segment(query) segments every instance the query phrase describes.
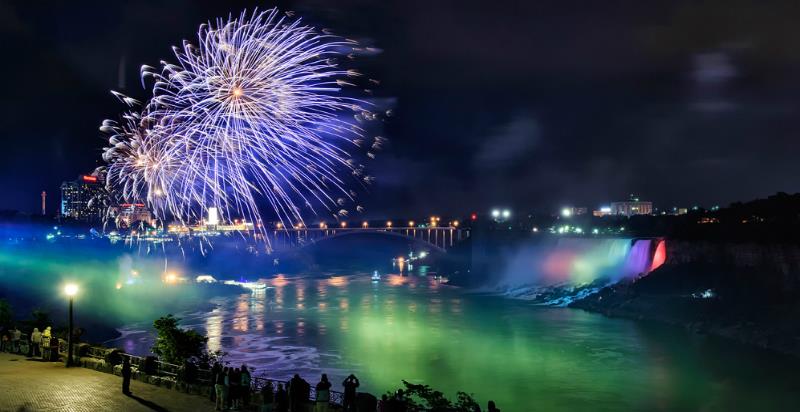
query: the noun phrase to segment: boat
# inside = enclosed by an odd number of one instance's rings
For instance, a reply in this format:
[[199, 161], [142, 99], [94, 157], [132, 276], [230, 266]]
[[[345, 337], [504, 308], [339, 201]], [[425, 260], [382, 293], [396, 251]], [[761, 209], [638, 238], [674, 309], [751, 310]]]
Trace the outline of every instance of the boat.
[[379, 275], [377, 269], [373, 274], [371, 278], [371, 279], [373, 282], [377, 282], [381, 280], [381, 276]]

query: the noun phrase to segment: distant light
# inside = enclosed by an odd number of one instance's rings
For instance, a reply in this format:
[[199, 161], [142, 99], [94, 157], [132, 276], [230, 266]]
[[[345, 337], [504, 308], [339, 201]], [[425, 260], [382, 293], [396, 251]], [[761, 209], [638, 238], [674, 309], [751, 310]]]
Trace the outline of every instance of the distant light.
[[576, 227], [574, 230], [576, 234], [577, 233], [579, 234], [583, 232], [581, 228], [580, 227]]
[[362, 224], [363, 229], [364, 228], [367, 228], [368, 226], [368, 222], [364, 221]]
[[477, 219], [477, 213], [472, 213], [470, 217], [472, 221], [478, 220]]
[[493, 209], [491, 212], [492, 217], [496, 218], [500, 217], [500, 213], [502, 213], [497, 209]]
[[115, 286], [116, 289], [118, 290], [122, 288], [122, 284], [119, 282], [117, 282]]
[[561, 215], [566, 218], [570, 217], [572, 214], [572, 209], [567, 207], [566, 207], [561, 210]]
[[74, 296], [78, 293], [79, 287], [78, 289], [78, 285], [70, 283], [70, 284], [65, 285], [64, 290], [65, 294], [70, 297]]
[[602, 207], [601, 206], [600, 211], [603, 213], [609, 213], [611, 212], [611, 208], [606, 206]]
[[387, 221], [386, 226], [389, 228], [393, 227], [392, 226], [392, 221]]
[[413, 221], [409, 221], [408, 225], [410, 226], [408, 227], [414, 227], [415, 222], [412, 220]]
[[454, 227], [458, 227], [459, 226], [459, 222], [460, 221], [456, 220], [452, 222], [452, 224]]
[[505, 208], [502, 212], [503, 219], [504, 218], [509, 218], [511, 213], [510, 210], [506, 209]]
[[347, 226], [347, 222], [344, 222], [344, 221], [340, 223], [340, 227], [345, 228]]
[[219, 218], [218, 209], [215, 207], [209, 207], [208, 210], [208, 219], [207, 224], [210, 225], [218, 225], [219, 223]]
[[600, 231], [596, 228], [594, 228], [593, 230], [592, 228], [592, 233], [594, 234], [598, 234], [599, 232]]
[[539, 231], [538, 227], [533, 227], [532, 231], [535, 232], [535, 233]]

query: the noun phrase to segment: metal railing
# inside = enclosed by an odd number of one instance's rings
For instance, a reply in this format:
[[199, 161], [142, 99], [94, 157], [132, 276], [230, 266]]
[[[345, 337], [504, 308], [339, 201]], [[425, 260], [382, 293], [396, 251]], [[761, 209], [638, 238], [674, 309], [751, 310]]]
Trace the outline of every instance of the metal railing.
[[[264, 377], [253, 377], [251, 383], [251, 391], [258, 392], [268, 383], [272, 385], [273, 391], [277, 390], [277, 384], [280, 383], [287, 387], [289, 383], [289, 381], [278, 380]], [[329, 403], [336, 405], [342, 405], [344, 394], [341, 392], [330, 390], [329, 393], [330, 394]], [[316, 400], [316, 388], [312, 385], [309, 392], [309, 400], [312, 401]]]
[[[129, 354], [119, 351], [118, 354], [120, 358], [125, 357], [129, 358], [130, 365], [144, 374], [148, 368], [147, 362], [153, 362], [149, 367], [151, 372], [155, 372], [156, 376], [166, 376], [175, 379], [176, 381], [180, 380], [183, 370], [182, 366], [158, 360], [156, 357], [143, 357]], [[261, 376], [251, 378], [251, 393], [258, 393], [268, 383], [272, 385], [273, 391], [277, 390], [278, 382], [288, 388], [289, 381], [274, 379]], [[92, 358], [106, 360], [109, 353], [114, 349], [102, 347], [89, 346], [84, 348], [83, 356]], [[197, 368], [195, 377], [197, 382], [206, 385], [213, 385], [213, 378], [211, 370]], [[342, 405], [344, 393], [331, 390], [330, 393], [329, 403], [336, 405]], [[67, 347], [67, 343], [64, 339], [59, 339], [59, 352], [66, 355]], [[309, 400], [312, 401], [316, 400], [316, 390], [314, 386], [310, 386]], [[79, 350], [76, 346], [75, 351]]]

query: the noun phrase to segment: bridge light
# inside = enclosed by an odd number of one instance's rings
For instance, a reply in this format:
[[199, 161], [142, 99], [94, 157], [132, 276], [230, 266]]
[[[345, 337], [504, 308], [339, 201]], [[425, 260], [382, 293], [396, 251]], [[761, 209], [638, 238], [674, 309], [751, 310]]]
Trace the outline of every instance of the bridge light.
[[325, 229], [326, 228], [326, 224], [325, 222], [321, 222], [319, 225], [319, 226], [321, 229]]
[[283, 226], [284, 225], [280, 222], [279, 221], [276, 225], [276, 228], [281, 229]]
[[454, 227], [458, 227], [459, 226], [459, 222], [460, 221], [456, 220], [452, 222], [452, 224]]
[[415, 222], [412, 220], [413, 221], [409, 221], [408, 225], [410, 226], [408, 227], [414, 227]]
[[386, 226], [389, 228], [393, 227], [392, 226], [392, 221], [387, 221]]
[[572, 208], [566, 207], [564, 207], [561, 212], [561, 215], [566, 218], [571, 217], [572, 213]]
[[340, 227], [345, 228], [347, 227], [347, 222], [344, 222], [344, 221], [340, 223]]
[[362, 227], [365, 228], [369, 227], [368, 226], [368, 222], [366, 221], [365, 221], [362, 223]]

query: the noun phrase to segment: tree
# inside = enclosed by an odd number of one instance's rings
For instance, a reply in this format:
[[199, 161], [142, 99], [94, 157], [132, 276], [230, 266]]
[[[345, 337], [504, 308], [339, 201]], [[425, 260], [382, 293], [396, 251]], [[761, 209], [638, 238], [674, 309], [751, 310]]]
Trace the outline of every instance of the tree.
[[178, 325], [181, 319], [175, 318], [171, 313], [154, 321], [154, 327], [157, 332], [157, 337], [154, 345], [150, 351], [156, 355], [165, 362], [182, 365], [184, 361], [195, 361], [205, 355], [205, 347], [208, 337], [200, 334], [193, 330], [187, 330], [181, 329]]
[[[457, 400], [453, 402], [447, 399], [442, 392], [434, 390], [428, 385], [413, 384], [403, 380], [404, 390], [404, 394], [408, 410], [417, 410], [421, 409], [435, 412], [439, 411], [456, 412], [473, 412], [478, 405], [471, 395], [461, 391], [457, 392]], [[394, 395], [391, 393], [388, 394], [390, 398]]]
[[6, 299], [0, 299], [0, 326], [8, 326], [12, 322], [13, 316], [12, 310], [10, 305]]

